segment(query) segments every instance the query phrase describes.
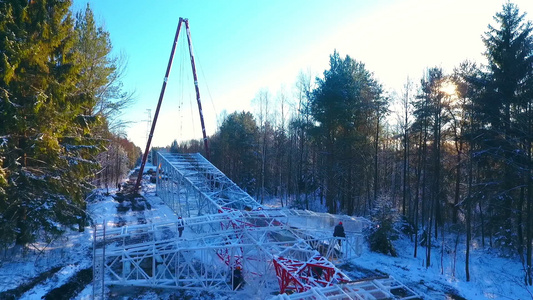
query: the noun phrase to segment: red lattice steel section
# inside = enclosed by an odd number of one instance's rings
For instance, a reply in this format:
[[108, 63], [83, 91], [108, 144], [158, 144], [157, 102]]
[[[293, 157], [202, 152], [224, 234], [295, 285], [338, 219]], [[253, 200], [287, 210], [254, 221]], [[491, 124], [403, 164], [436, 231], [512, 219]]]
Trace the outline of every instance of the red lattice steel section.
[[333, 264], [323, 257], [319, 255], [316, 255], [306, 262], [298, 260], [282, 257], [277, 257], [273, 259], [273, 261], [280, 287], [280, 293], [284, 293], [290, 291], [300, 293], [308, 290], [314, 287], [324, 287], [336, 284], [349, 282], [350, 278], [337, 269]]
[[[228, 266], [233, 269], [238, 268], [236, 267], [242, 268], [243, 250], [241, 246], [240, 248], [221, 248], [216, 251], [217, 256]], [[228, 223], [221, 222], [220, 225], [222, 230], [226, 230], [231, 228], [234, 229], [240, 228], [239, 227], [234, 220], [229, 220]], [[237, 234], [228, 238], [227, 244], [238, 243], [242, 243], [241, 235]], [[224, 208], [221, 210], [219, 210], [219, 213], [223, 213], [226, 211], [231, 211], [233, 210]]]
[[[228, 266], [233, 269], [238, 267], [242, 269], [242, 261], [244, 250], [241, 246], [240, 248], [223, 248], [216, 251], [218, 257]], [[243, 229], [243, 227], [255, 227], [255, 225], [245, 221], [237, 219], [228, 219], [229, 222], [220, 222], [221, 230], [236, 229]], [[236, 234], [227, 240], [227, 244], [236, 244], [243, 244], [242, 235], [244, 231], [240, 231], [242, 234]], [[222, 214], [234, 212], [238, 212], [238, 210], [231, 208], [223, 207], [217, 211]]]

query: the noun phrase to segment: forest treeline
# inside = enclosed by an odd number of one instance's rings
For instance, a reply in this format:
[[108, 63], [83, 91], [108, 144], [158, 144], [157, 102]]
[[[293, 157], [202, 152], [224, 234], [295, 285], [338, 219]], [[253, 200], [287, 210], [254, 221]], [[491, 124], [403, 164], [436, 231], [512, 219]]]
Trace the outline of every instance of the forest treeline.
[[[255, 112], [235, 112], [225, 116], [215, 134], [209, 138], [211, 160], [222, 172], [262, 202], [267, 198], [278, 198], [281, 205], [307, 209], [317, 200], [326, 207], [328, 212], [367, 216], [381, 206], [389, 206], [401, 216], [406, 231], [410, 233], [416, 244], [414, 256], [418, 255], [419, 244], [423, 246], [426, 265], [430, 266], [432, 244], [450, 231], [466, 235], [466, 279], [470, 281], [469, 252], [474, 238], [484, 247], [493, 247], [520, 258], [524, 266], [526, 283], [531, 285], [533, 281], [531, 269], [533, 228], [532, 193], [533, 91], [533, 46], [532, 25], [513, 3], [505, 3], [482, 37], [485, 47], [486, 64], [465, 61], [448, 74], [440, 67], [427, 68], [418, 83], [407, 79], [403, 90], [398, 94], [387, 93], [363, 63], [348, 56], [342, 58], [336, 51], [331, 55], [329, 68], [313, 81], [308, 74], [302, 73], [297, 80], [294, 97], [281, 92], [274, 98], [266, 89], [259, 92], [254, 100]], [[179, 144], [175, 142], [169, 147], [172, 152], [204, 152], [199, 140]]]
[[89, 194], [96, 186], [114, 186], [135, 164], [141, 151], [123, 135], [123, 125], [117, 117], [121, 109], [130, 103], [133, 95], [123, 91], [121, 81], [122, 72], [125, 67], [120, 58], [111, 56], [112, 48], [108, 32], [95, 24], [93, 13], [88, 5], [85, 10], [72, 14], [70, 0], [39, 0], [31, 1], [11, 0], [0, 2], [0, 245], [4, 250], [15, 245], [25, 246], [37, 240], [50, 242], [68, 227], [83, 229], [87, 225], [86, 212], [86, 201]]

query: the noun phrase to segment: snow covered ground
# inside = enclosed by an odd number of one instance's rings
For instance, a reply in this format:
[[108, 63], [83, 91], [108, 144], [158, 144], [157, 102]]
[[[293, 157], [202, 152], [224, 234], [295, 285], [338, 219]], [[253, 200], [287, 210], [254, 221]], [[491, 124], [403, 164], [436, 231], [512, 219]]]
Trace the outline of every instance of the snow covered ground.
[[426, 295], [426, 299], [533, 299], [533, 288], [524, 286], [522, 267], [520, 263], [506, 258], [497, 257], [488, 250], [478, 249], [472, 251], [470, 260], [471, 266], [471, 282], [466, 282], [464, 247], [459, 247], [456, 258], [454, 275], [454, 250], [446, 246], [443, 256], [440, 245], [434, 248], [432, 252], [432, 264], [429, 268], [425, 268], [425, 247], [418, 247], [418, 258], [413, 258], [414, 245], [408, 238], [404, 237], [394, 243], [398, 251], [399, 257], [393, 257], [371, 252], [366, 248], [361, 258], [355, 259], [353, 263], [368, 269], [376, 269], [391, 275], [420, 294]]
[[[440, 243], [432, 250], [432, 266], [426, 269], [424, 258], [425, 248], [419, 247], [419, 258], [413, 258], [413, 244], [406, 236], [394, 242], [399, 254], [398, 258], [370, 252], [366, 247], [362, 256], [345, 266], [347, 275], [364, 269], [389, 274], [428, 299], [533, 299], [533, 289], [526, 287], [523, 283], [520, 261], [498, 257], [489, 251], [480, 248], [474, 249], [471, 258], [471, 282], [465, 282], [464, 261], [464, 249], [460, 246], [455, 250], [450, 242], [442, 252]], [[43, 251], [29, 251], [26, 255], [10, 256], [0, 255], [0, 299], [10, 299], [4, 292], [23, 286], [27, 286], [24, 292], [13, 299], [55, 299], [50, 292], [55, 288], [62, 286], [81, 270], [90, 268], [92, 261], [92, 228], [88, 226], [83, 234], [73, 231], [46, 247], [43, 243], [35, 246]], [[130, 210], [117, 214], [118, 202], [111, 196], [104, 196], [100, 190], [101, 197], [95, 197], [87, 207], [94, 222], [100, 224], [104, 222], [109, 226], [130, 225], [141, 223], [154, 223], [175, 221], [177, 217], [154, 193], [154, 186], [149, 184], [149, 189], [145, 192], [151, 209], [139, 211]], [[178, 292], [178, 297], [175, 291], [156, 291], [145, 288], [117, 290], [110, 298], [129, 299], [178, 299], [185, 297], [192, 299], [235, 299], [235, 297], [205, 293]], [[92, 283], [80, 288], [72, 298], [81, 300], [92, 299]], [[40, 274], [42, 278], [36, 279]]]

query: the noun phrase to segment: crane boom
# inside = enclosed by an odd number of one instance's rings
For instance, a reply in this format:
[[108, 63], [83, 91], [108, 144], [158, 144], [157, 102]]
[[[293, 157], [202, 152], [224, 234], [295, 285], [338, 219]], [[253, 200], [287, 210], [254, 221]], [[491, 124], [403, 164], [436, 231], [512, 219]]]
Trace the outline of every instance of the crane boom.
[[194, 82], [197, 100], [202, 130], [204, 145], [207, 160], [210, 160], [210, 158], [208, 146], [208, 142], [206, 133], [202, 107], [201, 105], [200, 94], [197, 76], [196, 71], [193, 51], [190, 33], [189, 24], [187, 19], [185, 19], [185, 24], [186, 28], [189, 51]]
[[207, 139], [204, 120], [197, 77], [191, 40], [188, 19], [182, 18], [180, 16], [170, 56], [165, 75], [160, 94], [154, 117], [144, 153], [134, 189], [136, 193], [139, 189], [148, 155], [152, 139], [160, 109], [166, 88], [172, 65], [173, 59], [181, 28], [182, 23], [185, 23], [190, 56], [193, 75], [195, 88], [201, 123], [206, 157], [209, 161], [209, 152]]

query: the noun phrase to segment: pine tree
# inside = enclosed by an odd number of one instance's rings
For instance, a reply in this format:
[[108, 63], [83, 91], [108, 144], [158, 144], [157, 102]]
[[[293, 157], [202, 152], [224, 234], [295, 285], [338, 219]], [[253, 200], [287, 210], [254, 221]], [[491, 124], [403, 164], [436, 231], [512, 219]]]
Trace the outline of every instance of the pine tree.
[[368, 195], [372, 189], [373, 176], [372, 167], [368, 168], [368, 161], [372, 161], [375, 148], [371, 140], [375, 137], [376, 121], [386, 108], [386, 104], [383, 100], [381, 86], [373, 77], [372, 73], [367, 70], [364, 64], [355, 60], [348, 56], [343, 60], [336, 51], [330, 57], [330, 69], [324, 72], [324, 78], [317, 78], [317, 88], [312, 91], [311, 113], [318, 126], [311, 129], [312, 134], [323, 149], [326, 157], [324, 158], [326, 201], [326, 205], [329, 213], [336, 213], [338, 204], [350, 214], [360, 209], [362, 203], [355, 203], [355, 199], [368, 198], [368, 208], [372, 199]]
[[[102, 27], [98, 27], [95, 22], [93, 13], [88, 3], [85, 11], [76, 13], [75, 33], [77, 42], [74, 47], [77, 53], [76, 64], [79, 69], [80, 75], [79, 82], [77, 85], [80, 96], [90, 100], [85, 104], [84, 111], [84, 115], [95, 115], [103, 117], [110, 123], [115, 121], [115, 116], [125, 107], [131, 103], [131, 94], [123, 91], [122, 84], [120, 80], [125, 66], [123, 62], [118, 58], [111, 55], [112, 47], [109, 35]], [[112, 124], [108, 125], [114, 132], [117, 125]]]
[[527, 263], [528, 283], [532, 284], [531, 269], [531, 215], [530, 211], [531, 195], [531, 149], [533, 138], [531, 134], [531, 105], [533, 97], [533, 49], [532, 24], [524, 20], [525, 14], [520, 13], [517, 5], [507, 2], [494, 18], [496, 25], [490, 25], [483, 39], [486, 49], [488, 64], [485, 71], [480, 73], [472, 82], [478, 92], [474, 99], [474, 105], [479, 112], [475, 121], [480, 124], [475, 141], [477, 164], [479, 168], [479, 196], [484, 198], [483, 207], [489, 212], [491, 233], [496, 237], [497, 246], [516, 247], [520, 255], [524, 255], [522, 248], [526, 245], [527, 251], [526, 259]]
[[251, 194], [257, 191], [259, 187], [256, 181], [260, 173], [260, 149], [259, 145], [260, 135], [258, 126], [252, 114], [248, 112], [235, 112], [227, 116], [220, 127], [216, 135], [212, 140], [212, 147], [214, 154], [212, 158], [216, 166], [239, 186]]
[[4, 164], [9, 171], [8, 175], [9, 185], [6, 190], [9, 205], [4, 213], [4, 221], [11, 222], [17, 227], [16, 243], [22, 245], [33, 240], [33, 234], [43, 227], [50, 231], [57, 231], [56, 221], [60, 219], [64, 220], [70, 217], [70, 209], [64, 209], [70, 205], [64, 196], [68, 187], [62, 183], [66, 164], [62, 159], [59, 135], [66, 125], [62, 119], [69, 117], [60, 113], [69, 108], [69, 91], [73, 91], [75, 70], [72, 61], [72, 19], [69, 12], [70, 2], [59, 2], [37, 1], [29, 4], [22, 1], [2, 2], [0, 9], [2, 17], [0, 48], [5, 49], [1, 67], [2, 75], [0, 87], [4, 92], [2, 96], [2, 110], [5, 114], [1, 127], [3, 136], [8, 136], [5, 148], [6, 157]]
[[[0, 137], [4, 138], [0, 152], [6, 172], [7, 186], [5, 190], [6, 200], [0, 211], [0, 228], [5, 229], [2, 242], [7, 245], [13, 242], [19, 245], [24, 245], [34, 240], [43, 232], [47, 235], [60, 233], [65, 225], [77, 224], [81, 231], [85, 224], [85, 193], [94, 186], [89, 183], [99, 167], [94, 157], [102, 150], [103, 143], [102, 136], [107, 130], [105, 114], [97, 114], [95, 107], [99, 102], [102, 87], [109, 83], [113, 68], [96, 82], [80, 59], [92, 55], [79, 45], [81, 35], [95, 31], [94, 23], [86, 22], [87, 26], [78, 26], [75, 30], [75, 23], [69, 10], [71, 2], [59, 0], [37, 0], [33, 1], [5, 1], [0, 3], [0, 49], [3, 49], [0, 65]], [[101, 128], [99, 133], [95, 128]]]
[[124, 167], [126, 160], [122, 159], [123, 150], [118, 142], [122, 124], [115, 119], [118, 113], [131, 102], [131, 94], [123, 92], [120, 80], [122, 73], [122, 67], [119, 59], [111, 56], [112, 48], [108, 33], [103, 28], [96, 25], [93, 13], [88, 3], [85, 11], [77, 12], [75, 26], [76, 40], [75, 49], [77, 54], [76, 59], [76, 64], [80, 71], [79, 81], [77, 85], [79, 97], [86, 100], [84, 104], [83, 111], [79, 118], [91, 131], [90, 138], [80, 141], [80, 145], [96, 148], [105, 147], [107, 153], [102, 153], [96, 158], [103, 169], [98, 172], [100, 183], [104, 183], [106, 187], [117, 186], [121, 178], [125, 176], [127, 172]]

